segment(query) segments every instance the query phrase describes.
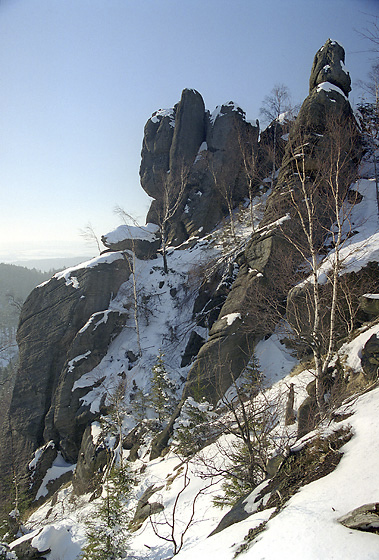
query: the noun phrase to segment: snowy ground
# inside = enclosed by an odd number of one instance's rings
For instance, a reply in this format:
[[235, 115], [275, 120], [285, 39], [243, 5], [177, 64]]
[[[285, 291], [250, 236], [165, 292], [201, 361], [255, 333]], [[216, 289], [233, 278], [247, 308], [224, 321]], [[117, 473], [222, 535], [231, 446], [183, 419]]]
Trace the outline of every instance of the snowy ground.
[[[379, 536], [372, 534], [349, 530], [336, 521], [339, 517], [364, 504], [379, 501], [379, 482], [377, 466], [379, 462], [379, 438], [375, 437], [379, 412], [379, 389], [375, 389], [345, 406], [343, 412], [354, 412], [346, 421], [318, 428], [318, 435], [346, 426], [351, 427], [354, 436], [341, 450], [344, 454], [336, 470], [327, 476], [304, 487], [292, 497], [281, 512], [268, 522], [265, 530], [242, 558], [274, 560], [279, 557], [284, 560], [298, 558], [313, 560], [328, 558], [335, 560], [377, 560], [379, 556]], [[212, 537], [207, 538], [227, 511], [216, 508], [212, 503], [212, 497], [220, 493], [221, 480], [214, 479], [214, 486], [206, 488], [211, 481], [200, 478], [196, 460], [190, 474], [191, 482], [178, 501], [174, 523], [178, 540], [190, 517], [192, 505], [199, 490], [205, 489], [196, 502], [194, 521], [185, 535], [183, 550], [177, 555], [178, 560], [208, 557], [220, 560], [232, 560], [235, 551], [250, 529], [269, 519], [272, 509], [257, 513]], [[75, 560], [85, 539], [85, 518], [90, 515], [93, 505], [88, 504], [88, 496], [77, 498], [72, 496], [69, 489], [60, 491], [57, 503], [52, 511], [50, 501], [32, 515], [26, 527], [29, 532], [38, 527], [31, 544], [41, 550], [51, 548], [52, 552], [47, 555], [48, 560]], [[162, 501], [165, 506], [165, 515], [170, 519], [174, 502], [183, 485], [183, 472], [178, 474], [177, 467], [180, 463], [178, 457], [171, 453], [165, 457], [144, 464], [145, 472], [141, 478], [137, 493], [131, 507], [150, 485], [164, 486], [154, 497], [154, 501]], [[147, 520], [139, 531], [131, 536], [129, 558], [159, 560], [172, 557], [172, 545], [155, 535], [151, 523]], [[296, 396], [295, 409], [305, 397], [305, 387], [312, 379], [312, 372], [305, 371], [297, 376], [283, 378], [274, 385], [270, 392], [278, 394], [290, 383], [294, 383]], [[352, 354], [358, 355], [363, 342], [359, 338], [349, 347]], [[166, 537], [170, 534], [169, 526], [159, 526], [160, 535]], [[137, 472], [145, 461], [141, 460], [133, 464]], [[157, 524], [165, 519], [161, 515], [152, 517]], [[214, 451], [210, 445], [207, 452], [213, 455]], [[267, 348], [271, 347], [274, 341], [267, 341]], [[378, 330], [372, 329], [367, 336]], [[274, 372], [266, 371], [268, 377]]]
[[[327, 476], [305, 486], [289, 500], [281, 512], [267, 522], [266, 529], [240, 558], [259, 560], [296, 559], [379, 560], [379, 535], [350, 530], [337, 523], [339, 517], [364, 504], [379, 501], [379, 438], [375, 436], [379, 412], [379, 389], [375, 389], [352, 402], [343, 410], [353, 413], [349, 418], [337, 424], [318, 428], [318, 435], [346, 426], [351, 426], [353, 437], [341, 450], [344, 454], [337, 468]], [[191, 249], [169, 250], [168, 262], [171, 273], [165, 277], [160, 261], [137, 261], [136, 279], [150, 303], [147, 317], [141, 316], [143, 357], [134, 366], [125, 355], [127, 351], [137, 352], [137, 339], [132, 319], [111, 345], [108, 353], [96, 369], [78, 381], [78, 386], [88, 386], [105, 375], [103, 385], [89, 392], [85, 399], [96, 411], [103, 388], [110, 387], [120, 371], [127, 371], [130, 389], [133, 378], [139, 388], [149, 391], [152, 366], [160, 349], [165, 353], [166, 364], [173, 380], [179, 387], [187, 372], [187, 368], [180, 368], [180, 356], [185, 348], [192, 325], [193, 300], [187, 291], [188, 281], [199, 282], [192, 272], [203, 259], [221, 258], [223, 241], [214, 237], [199, 242]], [[186, 527], [195, 501], [195, 516], [185, 535], [183, 548], [177, 556], [178, 560], [201, 558], [230, 560], [250, 529], [269, 519], [272, 509], [256, 513], [216, 535], [208, 538], [226, 512], [212, 505], [212, 497], [220, 494], [221, 482], [217, 477], [212, 480], [201, 478], [197, 461], [191, 462], [189, 471], [190, 483], [182, 492], [173, 514], [173, 505], [184, 484], [184, 471], [179, 469], [180, 459], [171, 452], [164, 457], [149, 462], [143, 455], [132, 465], [140, 480], [130, 504], [131, 512], [144, 491], [151, 485], [164, 486], [153, 496], [153, 501], [161, 501], [165, 507], [164, 513], [153, 517], [153, 524], [171, 520], [175, 528], [175, 538], [179, 539]], [[55, 506], [49, 501], [33, 513], [25, 527], [32, 544], [40, 550], [52, 549], [45, 557], [49, 560], [76, 560], [85, 541], [86, 518], [92, 515], [97, 501], [89, 503], [89, 496], [75, 497], [69, 487], [60, 491]], [[291, 377], [291, 371], [297, 363], [280, 341], [278, 333], [257, 345], [256, 354], [267, 386], [267, 398], [284, 399], [290, 385], [294, 385], [295, 411], [307, 395], [306, 386], [314, 377], [310, 370]], [[349, 239], [349, 253], [354, 247], [354, 261], [344, 260], [351, 270], [363, 266], [371, 260], [379, 260], [378, 220], [374, 196], [374, 183], [370, 180], [362, 180], [358, 187], [365, 198], [352, 212], [357, 233]], [[170, 558], [173, 550], [172, 543], [156, 535], [151, 522], [147, 520], [130, 538], [128, 558], [162, 560]], [[379, 331], [378, 324], [370, 329], [362, 330], [354, 340], [340, 349], [352, 370], [359, 371], [361, 351], [368, 338]], [[276, 430], [277, 438], [285, 438], [290, 445], [295, 445], [296, 427], [284, 428], [283, 412]], [[116, 310], [130, 291], [130, 285], [123, 285], [110, 307]], [[75, 288], [75, 270], [63, 273], [67, 283]], [[169, 537], [168, 523], [154, 526], [162, 537]], [[211, 455], [218, 454], [213, 444], [205, 451]], [[53, 466], [58, 469], [71, 467], [60, 463]], [[125, 427], [131, 428], [133, 422], [131, 415]], [[252, 232], [241, 224], [238, 231]], [[251, 507], [252, 499], [247, 501], [247, 508]], [[240, 232], [242, 245], [246, 240]]]

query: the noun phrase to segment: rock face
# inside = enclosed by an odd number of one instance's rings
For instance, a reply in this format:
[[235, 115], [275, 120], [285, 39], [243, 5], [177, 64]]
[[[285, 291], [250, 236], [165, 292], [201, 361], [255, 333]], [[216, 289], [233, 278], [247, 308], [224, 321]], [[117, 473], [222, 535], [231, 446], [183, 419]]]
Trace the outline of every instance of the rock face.
[[349, 528], [369, 532], [378, 533], [379, 529], [379, 503], [371, 503], [360, 506], [337, 520], [341, 523], [341, 524]]
[[[155, 258], [160, 245], [158, 227], [153, 224], [148, 224], [143, 227], [121, 225], [115, 230], [102, 236], [101, 240], [103, 244], [110, 252], [119, 251], [130, 251], [134, 252], [136, 258], [143, 260]], [[132, 256], [129, 252], [129, 259]], [[128, 255], [124, 255], [127, 260]]]
[[[128, 265], [119, 253], [114, 253], [90, 262], [88, 266], [69, 270], [56, 276], [33, 291], [25, 303], [21, 314], [17, 338], [20, 353], [18, 374], [6, 424], [12, 429], [12, 441], [9, 429], [2, 435], [1, 462], [5, 469], [10, 459], [10, 447], [18, 470], [26, 475], [25, 467], [31, 460], [36, 449], [51, 441], [62, 453], [64, 459], [72, 463], [76, 462], [83, 432], [91, 415], [88, 409], [81, 404], [80, 399], [89, 389], [72, 390], [74, 382], [84, 373], [93, 369], [100, 361], [106, 352], [111, 338], [120, 331], [124, 321], [123, 315], [108, 311], [109, 301], [131, 274]], [[37, 478], [43, 478], [42, 471]]]
[[342, 46], [335, 41], [328, 39], [323, 47], [316, 53], [312, 67], [309, 85], [309, 93], [311, 94], [314, 89], [321, 84], [327, 82], [336, 86], [341, 89], [347, 97], [351, 89], [351, 80], [349, 74], [344, 67], [345, 59], [345, 52]]
[[[140, 173], [142, 187], [154, 199], [147, 219], [154, 227], [147, 226], [143, 235], [136, 234], [128, 225], [126, 233], [118, 230], [102, 237], [109, 251], [91, 264], [61, 273], [31, 293], [22, 311], [19, 328], [20, 366], [0, 448], [1, 469], [5, 473], [12, 460], [27, 479], [26, 466], [37, 449], [41, 458], [34, 473], [34, 487], [38, 487], [52, 462], [60, 453], [65, 461], [78, 464], [72, 484], [79, 494], [91, 490], [91, 478], [104, 465], [105, 453], [93, 440], [90, 424], [96, 417], [82, 399], [93, 386], [102, 382], [101, 378], [94, 379], [90, 387], [75, 383], [85, 374], [93, 371], [107, 353], [110, 343], [123, 327], [129, 310], [110, 307], [110, 301], [131, 274], [131, 266], [124, 252], [133, 250], [140, 259], [154, 259], [160, 244], [159, 231], [167, 192], [173, 197], [175, 210], [170, 212], [166, 231], [169, 242], [178, 245], [194, 236], [199, 237], [209, 232], [242, 201], [258, 189], [260, 184], [249, 183], [244, 150], [256, 155], [264, 169], [269, 168], [263, 157], [264, 149], [258, 146], [259, 126], [248, 122], [242, 109], [232, 102], [220, 106], [211, 114], [206, 110], [201, 95], [194, 90], [186, 89], [173, 109], [156, 111], [145, 125]], [[303, 258], [287, 240], [284, 233], [293, 234], [290, 208], [284, 193], [296, 188], [293, 164], [293, 148], [302, 144], [305, 133], [310, 152], [305, 164], [310, 175], [316, 171], [312, 148], [323, 154], [329, 148], [323, 137], [329, 115], [342, 115], [349, 119], [352, 113], [347, 97], [351, 81], [343, 66], [344, 51], [337, 43], [329, 41], [316, 55], [312, 70], [310, 95], [304, 102], [286, 147], [281, 172], [269, 200], [259, 231], [254, 232], [228, 271], [217, 270], [208, 283], [201, 288], [194, 305], [194, 317], [198, 318], [198, 327], [209, 330], [208, 340], [193, 330], [183, 355], [182, 367], [192, 364], [182, 399], [190, 394], [195, 384], [209, 401], [217, 402], [249, 362], [257, 342], [270, 334], [286, 309], [288, 292], [297, 279], [296, 275]], [[165, 433], [153, 444], [155, 457], [165, 444], [175, 419], [173, 415]], [[283, 151], [285, 142], [278, 124], [275, 129], [279, 138], [276, 153]], [[139, 505], [142, 520], [149, 506], [149, 494]], [[262, 136], [262, 143], [270, 145], [273, 131], [269, 129]], [[303, 415], [308, 414], [314, 399], [303, 410]], [[135, 456], [137, 447], [132, 442], [130, 448]], [[319, 211], [323, 215], [322, 196]], [[292, 292], [291, 301], [298, 295]]]
[[[201, 378], [207, 397], [216, 402], [232, 381], [232, 377], [237, 378], [247, 364], [256, 343], [272, 331], [274, 318], [268, 312], [266, 302], [270, 302], [270, 307], [275, 310], [275, 322], [285, 310], [285, 301], [291, 282], [296, 283], [295, 273], [303, 259], [294, 246], [285, 240], [286, 236], [301, 236], [301, 230], [297, 231], [295, 226], [296, 220], [290, 219], [294, 209], [282, 192], [296, 190], [296, 177], [293, 166], [293, 153], [297, 146], [302, 146], [305, 140], [309, 148], [309, 156], [305, 156], [305, 165], [310, 176], [315, 170], [314, 150], [317, 150], [319, 159], [330, 148], [323, 136], [329, 121], [337, 116], [353, 123], [352, 110], [346, 97], [350, 89], [350, 78], [343, 67], [344, 51], [338, 43], [329, 40], [316, 54], [312, 69], [310, 94], [304, 102], [290, 134], [277, 184], [269, 199], [259, 233], [252, 236], [244, 252], [238, 260], [240, 266], [238, 275], [216, 321], [210, 330], [209, 339], [202, 347], [190, 371], [186, 391], [191, 392], [191, 385]], [[320, 219], [319, 236], [324, 235], [323, 225], [328, 216], [323, 205], [323, 196], [320, 190], [318, 213]], [[352, 169], [356, 169], [359, 154], [351, 163]], [[281, 228], [275, 226], [277, 218], [281, 219]], [[284, 281], [286, 276], [290, 283]]]
[[174, 199], [183, 186], [182, 198], [175, 213], [170, 219], [168, 237], [170, 241], [179, 244], [195, 233], [203, 235], [211, 231], [228, 212], [223, 191], [227, 186], [233, 188], [233, 205], [238, 204], [247, 194], [247, 185], [243, 167], [242, 141], [253, 150], [257, 149], [259, 128], [246, 121], [243, 110], [231, 102], [216, 108], [212, 114], [205, 110], [203, 99], [197, 91], [184, 89], [179, 103], [172, 109], [156, 111], [145, 126], [140, 168], [141, 184], [145, 191], [154, 199], [146, 220], [158, 224], [161, 218], [165, 190], [171, 190]]
[[362, 367], [365, 374], [369, 380], [373, 381], [377, 380], [379, 373], [379, 339], [374, 333], [366, 343], [362, 351], [362, 355], [361, 360]]

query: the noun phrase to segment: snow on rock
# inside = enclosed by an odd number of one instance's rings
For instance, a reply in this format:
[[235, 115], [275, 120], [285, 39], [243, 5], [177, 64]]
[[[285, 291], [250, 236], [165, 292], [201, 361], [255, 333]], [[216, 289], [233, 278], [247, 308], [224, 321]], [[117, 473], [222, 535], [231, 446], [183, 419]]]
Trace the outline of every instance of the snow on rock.
[[158, 123], [165, 117], [169, 117], [170, 119], [170, 126], [174, 128], [175, 126], [175, 112], [173, 108], [169, 108], [171, 109], [160, 109], [154, 113], [150, 120], [154, 123]]
[[265, 385], [270, 385], [288, 375], [291, 371], [299, 362], [280, 341], [278, 334], [275, 333], [266, 340], [263, 340], [258, 343], [255, 348], [255, 356], [259, 363], [259, 367], [265, 378]]
[[317, 92], [319, 92], [322, 90], [327, 92], [334, 91], [338, 93], [344, 97], [346, 100], [347, 98], [343, 91], [337, 86], [331, 83], [327, 82], [323, 82], [317, 86]]
[[35, 469], [37, 465], [39, 460], [46, 449], [50, 447], [54, 448], [55, 446], [54, 442], [51, 440], [43, 446], [39, 448], [34, 452], [34, 456], [33, 458], [28, 465], [29, 470], [33, 470]]
[[[102, 264], [110, 264], [115, 261], [123, 258], [122, 252], [112, 252], [101, 255], [90, 260], [64, 270], [55, 274], [52, 278], [59, 280], [64, 279], [66, 283], [66, 287], [72, 285], [76, 289], [80, 287], [77, 277], [72, 273], [88, 268], [92, 268]], [[47, 283], [44, 283], [37, 287], [41, 287]]]
[[68, 522], [67, 525], [63, 524], [52, 524], [42, 529], [42, 531], [32, 538], [31, 545], [39, 551], [45, 551], [49, 549], [57, 551], [57, 555], [51, 556], [49, 553], [48, 558], [54, 559], [74, 560], [78, 559], [81, 552], [81, 548], [84, 544], [84, 536], [76, 531], [74, 526]]
[[374, 334], [379, 335], [379, 324], [365, 330], [360, 334], [354, 338], [354, 340], [349, 343], [344, 344], [339, 350], [339, 354], [342, 358], [346, 360], [346, 364], [352, 371], [357, 372], [361, 371], [361, 364], [362, 350], [366, 343]]
[[49, 482], [59, 478], [64, 474], [71, 471], [74, 471], [76, 464], [71, 464], [66, 462], [63, 458], [61, 452], [59, 452], [51, 467], [47, 471], [40, 487], [38, 491], [35, 499], [37, 500], [41, 497], [46, 496], [48, 492], [48, 488], [47, 487]]
[[115, 244], [120, 242], [126, 239], [143, 240], [151, 242], [155, 241], [160, 227], [155, 224], [148, 223], [146, 226], [137, 226], [121, 225], [114, 230], [108, 233], [103, 236], [104, 240], [109, 244]]
[[261, 558], [281, 558], [285, 560], [305, 557], [309, 560], [320, 560], [320, 558], [333, 558], [337, 560], [374, 560], [378, 558], [379, 546], [377, 535], [350, 530], [336, 522], [339, 517], [364, 503], [370, 503], [379, 496], [379, 479], [377, 475], [377, 466], [379, 458], [379, 439], [372, 436], [377, 430], [376, 422], [379, 412], [379, 389], [362, 396], [351, 409], [355, 413], [343, 424], [352, 426], [354, 437], [341, 449], [344, 453], [341, 461], [335, 470], [327, 476], [307, 485], [292, 497], [280, 514], [270, 520], [265, 531], [246, 555], [246, 559]]
[[[80, 334], [84, 332], [93, 324], [93, 331], [95, 331], [99, 326], [99, 325], [107, 323], [111, 309], [107, 309], [107, 310], [94, 313], [91, 316], [85, 325], [78, 331]], [[117, 311], [121, 311], [118, 308]], [[125, 308], [123, 311], [125, 312]]]
[[216, 120], [216, 119], [223, 116], [228, 113], [222, 111], [224, 107], [229, 107], [233, 111], [240, 113], [243, 117], [245, 120], [245, 113], [241, 108], [239, 105], [232, 101], [230, 101], [220, 106], [216, 106], [215, 110], [211, 113], [210, 117], [210, 121], [213, 126]]
[[222, 319], [226, 319], [227, 323], [228, 326], [232, 325], [236, 319], [241, 319], [241, 313], [230, 313], [230, 314], [223, 316]]
[[70, 373], [74, 370], [76, 362], [80, 362], [86, 359], [91, 353], [90, 349], [89, 351], [88, 351], [81, 355], [77, 356], [68, 362], [68, 373]]
[[[377, 211], [377, 207], [375, 187], [375, 181], [372, 179], [363, 179], [354, 185], [357, 191], [364, 196], [362, 201], [351, 209], [348, 220], [346, 220], [346, 239], [340, 251], [339, 259], [343, 266], [341, 273], [356, 272], [367, 265], [370, 262], [379, 262], [379, 217]], [[319, 268], [319, 278], [322, 280], [331, 268], [335, 255], [334, 251], [331, 252]], [[349, 235], [351, 228], [355, 235]]]

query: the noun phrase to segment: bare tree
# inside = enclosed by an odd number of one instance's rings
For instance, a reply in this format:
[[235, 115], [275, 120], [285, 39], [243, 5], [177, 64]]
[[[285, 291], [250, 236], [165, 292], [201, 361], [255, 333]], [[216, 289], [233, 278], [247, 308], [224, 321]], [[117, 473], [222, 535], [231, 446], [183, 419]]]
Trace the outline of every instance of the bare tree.
[[137, 338], [138, 351], [140, 356], [142, 355], [142, 350], [140, 338], [139, 317], [139, 306], [138, 289], [137, 266], [136, 260], [135, 239], [130, 221], [135, 228], [140, 228], [136, 219], [129, 214], [117, 204], [114, 211], [122, 220], [128, 229], [128, 233], [131, 240], [132, 246], [131, 252], [126, 250], [122, 252], [123, 258], [127, 261], [132, 275], [133, 295], [133, 304], [134, 320]]
[[[353, 121], [339, 116], [329, 116], [323, 138], [319, 145], [310, 143], [306, 135], [299, 131], [290, 147], [291, 155], [292, 175], [287, 184], [286, 195], [290, 205], [292, 216], [281, 229], [282, 235], [300, 254], [310, 271], [309, 279], [302, 288], [303, 299], [300, 307], [297, 298], [293, 297], [289, 320], [292, 328], [298, 337], [307, 338], [312, 351], [315, 365], [316, 391], [317, 405], [321, 416], [325, 413], [324, 391], [324, 382], [335, 348], [340, 277], [343, 267], [342, 251], [351, 230], [350, 220], [352, 205], [346, 204], [347, 193], [351, 184], [356, 178], [356, 170], [353, 162], [357, 152], [357, 132]], [[329, 266], [322, 280], [320, 276], [320, 264], [327, 242], [333, 251], [328, 255]], [[306, 333], [304, 326], [308, 321], [311, 326]]]
[[173, 548], [173, 556], [177, 555], [183, 547], [186, 535], [188, 531], [193, 525], [195, 521], [196, 505], [199, 498], [210, 488], [216, 483], [213, 479], [198, 491], [193, 498], [189, 508], [187, 508], [188, 514], [188, 519], [179, 518], [178, 509], [186, 489], [191, 485], [189, 462], [188, 460], [183, 463], [182, 474], [183, 483], [181, 488], [176, 495], [171, 511], [169, 515], [164, 512], [159, 515], [164, 516], [162, 521], [150, 517], [150, 522], [155, 535], [161, 539], [172, 544]]
[[255, 219], [253, 203], [254, 193], [255, 195], [257, 186], [262, 178], [261, 175], [258, 154], [251, 142], [246, 137], [242, 130], [238, 128], [237, 135], [240, 152], [242, 159], [243, 167], [247, 181], [248, 192], [250, 207], [249, 205], [250, 216], [250, 220], [253, 231], [255, 230]]
[[174, 217], [183, 202], [183, 198], [187, 183], [190, 168], [183, 161], [177, 168], [175, 176], [171, 176], [171, 172], [162, 172], [160, 176], [160, 182], [162, 190], [162, 196], [158, 206], [157, 215], [161, 241], [161, 249], [163, 260], [163, 266], [165, 274], [168, 274], [167, 253], [167, 246], [170, 220]]
[[379, 52], [379, 21], [377, 16], [371, 15], [372, 20], [368, 24], [368, 26], [362, 31], [357, 31], [360, 35], [371, 42], [372, 46], [372, 52]]
[[87, 242], [92, 245], [96, 244], [97, 249], [100, 254], [102, 250], [101, 248], [99, 239], [91, 223], [89, 221], [88, 223], [83, 229], [79, 230], [80, 236]]
[[273, 186], [274, 182], [277, 164], [277, 156], [276, 152], [277, 148], [277, 133], [280, 116], [284, 113], [291, 112], [292, 108], [290, 100], [290, 94], [288, 88], [283, 84], [276, 84], [271, 91], [271, 93], [264, 98], [262, 107], [260, 109], [260, 113], [268, 123], [272, 123], [273, 131], [273, 141], [270, 147], [272, 164], [271, 183]]

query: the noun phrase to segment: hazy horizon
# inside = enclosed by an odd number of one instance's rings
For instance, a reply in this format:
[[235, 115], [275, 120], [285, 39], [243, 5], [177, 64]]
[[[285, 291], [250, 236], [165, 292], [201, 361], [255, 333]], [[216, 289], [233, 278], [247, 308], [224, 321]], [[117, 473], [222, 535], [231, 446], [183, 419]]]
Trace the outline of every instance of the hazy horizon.
[[130, 0], [48, 0], [0, 0], [0, 62], [2, 81], [0, 93], [0, 125], [2, 144], [0, 179], [2, 190], [2, 210], [0, 224], [0, 261], [97, 254], [96, 248], [88, 247], [79, 232], [90, 222], [99, 238], [119, 225], [114, 209], [117, 204], [144, 223], [150, 202], [139, 183], [140, 154], [145, 123], [156, 109], [171, 107], [178, 102], [183, 88], [193, 88], [201, 92], [208, 110], [231, 100], [239, 104], [251, 120], [257, 119], [264, 98], [277, 83], [288, 85], [294, 103], [302, 102], [307, 95], [310, 72], [315, 53], [329, 37], [342, 44], [346, 52], [346, 66], [352, 78], [353, 90], [349, 98], [353, 104], [360, 96], [354, 85], [357, 80], [366, 78], [372, 59], [369, 42], [359, 34], [379, 12], [377, 0], [269, 0], [264, 3], [257, 0], [181, 0], [144, 0], [137, 2]]

